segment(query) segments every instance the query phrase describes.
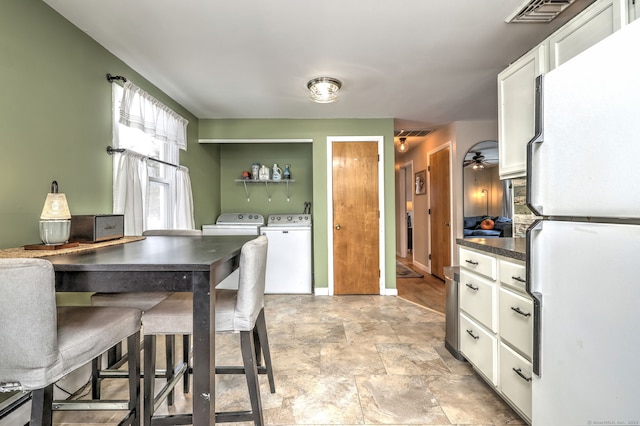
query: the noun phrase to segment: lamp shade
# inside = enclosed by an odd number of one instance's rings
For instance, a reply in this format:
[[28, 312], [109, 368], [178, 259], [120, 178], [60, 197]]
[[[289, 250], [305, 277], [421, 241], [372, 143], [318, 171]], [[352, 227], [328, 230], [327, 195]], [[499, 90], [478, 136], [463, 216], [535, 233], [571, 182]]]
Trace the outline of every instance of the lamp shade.
[[69, 209], [65, 194], [61, 193], [48, 193], [45, 202], [40, 219], [43, 220], [52, 220], [71, 219], [71, 215]]

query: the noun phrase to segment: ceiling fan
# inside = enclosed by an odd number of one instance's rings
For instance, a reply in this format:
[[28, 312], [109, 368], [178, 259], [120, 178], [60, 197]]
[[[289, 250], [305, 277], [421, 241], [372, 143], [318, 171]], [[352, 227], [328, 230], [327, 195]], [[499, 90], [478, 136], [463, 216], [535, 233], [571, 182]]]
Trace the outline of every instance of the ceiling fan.
[[[471, 166], [475, 170], [480, 170], [486, 167], [490, 167], [497, 164], [497, 158], [493, 159], [488, 159], [479, 151], [472, 153], [468, 153], [465, 160], [464, 159], [463, 167]], [[474, 155], [470, 158], [467, 158], [472, 154]]]

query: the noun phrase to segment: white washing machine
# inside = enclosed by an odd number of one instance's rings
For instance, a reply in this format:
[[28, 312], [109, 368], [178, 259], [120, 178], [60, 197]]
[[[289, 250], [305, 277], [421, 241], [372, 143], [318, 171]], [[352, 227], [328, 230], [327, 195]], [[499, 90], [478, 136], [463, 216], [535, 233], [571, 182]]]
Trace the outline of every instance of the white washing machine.
[[272, 294], [312, 294], [312, 256], [311, 252], [312, 230], [311, 214], [275, 214], [268, 216], [267, 225], [262, 227], [260, 233], [268, 237], [268, 248], [265, 293]]
[[[264, 218], [261, 214], [253, 213], [223, 213], [217, 219], [215, 224], [205, 225], [202, 226], [202, 232], [204, 236], [215, 236], [260, 235], [260, 229], [264, 224]], [[239, 270], [236, 270], [221, 282], [216, 288], [223, 289], [238, 289]]]

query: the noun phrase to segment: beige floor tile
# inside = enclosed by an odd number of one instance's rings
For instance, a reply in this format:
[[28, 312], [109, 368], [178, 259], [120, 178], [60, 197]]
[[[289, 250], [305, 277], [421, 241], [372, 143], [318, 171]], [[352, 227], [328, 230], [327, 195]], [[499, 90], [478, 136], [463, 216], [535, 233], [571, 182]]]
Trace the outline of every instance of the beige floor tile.
[[526, 424], [504, 401], [503, 402], [483, 380], [476, 375], [458, 376], [452, 375], [450, 376], [436, 376], [428, 377], [429, 387], [437, 399], [440, 405], [452, 423], [457, 424], [486, 424], [501, 425]]
[[366, 344], [323, 344], [321, 347], [321, 374], [329, 376], [344, 376], [362, 374], [385, 374], [385, 369], [378, 352], [375, 344], [368, 343]]
[[344, 329], [348, 343], [384, 343], [399, 342], [398, 336], [388, 322], [350, 322], [344, 321]]
[[336, 425], [363, 424], [362, 410], [354, 377], [298, 375], [281, 379], [281, 384], [283, 391], [283, 405], [276, 424], [317, 425]]
[[427, 344], [399, 343], [395, 344], [378, 344], [376, 345], [383, 363], [388, 374], [393, 375], [444, 375], [451, 374], [451, 371], [438, 354], [433, 347]]
[[[525, 424], [514, 411], [492, 391], [469, 365], [454, 358], [444, 346], [444, 315], [393, 296], [354, 296], [266, 295], [265, 311], [276, 382], [276, 393], [271, 395], [266, 375], [260, 375], [261, 395], [266, 425], [345, 425], [380, 424], [401, 426], [462, 424], [466, 426]], [[243, 375], [218, 375], [216, 379], [216, 410], [246, 410], [250, 407], [246, 382]], [[65, 413], [54, 413], [57, 425], [73, 426], [116, 425], [121, 413]], [[241, 365], [239, 334], [216, 334], [216, 357], [219, 365]], [[175, 406], [161, 405], [159, 414], [183, 413], [191, 411], [192, 393], [183, 394], [180, 382], [175, 395]], [[105, 380], [102, 389], [104, 396], [126, 397], [126, 380]], [[163, 365], [164, 350], [159, 350], [159, 365]], [[245, 422], [237, 425], [248, 426], [253, 423]]]
[[448, 420], [438, 402], [429, 389], [428, 383], [424, 376], [377, 375], [365, 376], [356, 376], [358, 390], [366, 424], [449, 424]]

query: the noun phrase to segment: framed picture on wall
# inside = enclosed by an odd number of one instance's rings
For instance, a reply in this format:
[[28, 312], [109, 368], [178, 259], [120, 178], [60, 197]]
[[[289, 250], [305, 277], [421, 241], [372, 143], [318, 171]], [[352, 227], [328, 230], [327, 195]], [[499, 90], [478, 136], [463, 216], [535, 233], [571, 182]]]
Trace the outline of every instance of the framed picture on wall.
[[415, 173], [415, 194], [417, 195], [421, 195], [426, 194], [426, 170], [422, 170]]

